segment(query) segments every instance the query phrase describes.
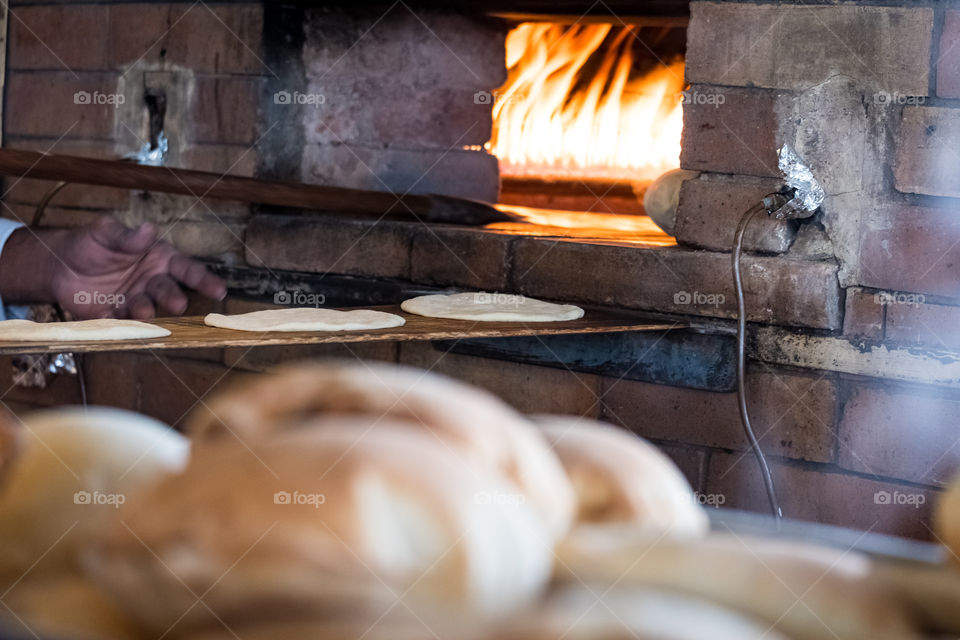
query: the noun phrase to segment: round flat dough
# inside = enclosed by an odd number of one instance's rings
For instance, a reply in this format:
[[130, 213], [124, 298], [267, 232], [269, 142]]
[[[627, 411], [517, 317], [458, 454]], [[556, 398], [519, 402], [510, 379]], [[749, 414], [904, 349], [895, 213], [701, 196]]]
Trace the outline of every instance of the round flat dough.
[[208, 314], [204, 319], [205, 325], [243, 331], [265, 332], [272, 331], [281, 332], [304, 331], [353, 331], [397, 327], [405, 324], [405, 320], [398, 315], [372, 310], [361, 310], [343, 311], [332, 309], [308, 308], [290, 308], [265, 310], [236, 315]]
[[168, 336], [171, 332], [164, 328], [148, 323], [130, 320], [102, 319], [63, 322], [39, 323], [27, 320], [15, 319], [0, 321], [0, 340], [37, 342], [94, 341], [112, 341], [157, 338]]
[[544, 322], [576, 320], [584, 315], [584, 310], [576, 306], [550, 303], [519, 295], [481, 292], [467, 292], [449, 295], [440, 294], [422, 296], [404, 301], [401, 305], [402, 309], [409, 313], [428, 317], [491, 322]]

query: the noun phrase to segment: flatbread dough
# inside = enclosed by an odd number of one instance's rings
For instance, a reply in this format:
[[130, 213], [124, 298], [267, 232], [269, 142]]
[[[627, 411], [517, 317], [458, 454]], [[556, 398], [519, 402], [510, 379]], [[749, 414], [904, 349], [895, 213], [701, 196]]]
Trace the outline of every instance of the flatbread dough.
[[428, 317], [491, 322], [540, 322], [563, 321], [578, 319], [584, 315], [584, 310], [576, 306], [550, 303], [519, 295], [479, 292], [468, 292], [449, 295], [438, 294], [422, 296], [404, 301], [401, 305], [402, 309], [409, 313]]
[[148, 323], [130, 320], [106, 319], [99, 319], [79, 321], [40, 323], [27, 320], [15, 319], [0, 321], [0, 340], [34, 342], [99, 341], [113, 341], [156, 338], [168, 336], [171, 332], [164, 328]]
[[204, 319], [205, 325], [243, 331], [265, 332], [270, 331], [281, 332], [304, 331], [346, 331], [367, 330], [402, 326], [406, 322], [401, 316], [373, 310], [361, 310], [343, 311], [332, 309], [308, 308], [290, 308], [286, 309], [272, 309], [234, 315], [208, 314]]

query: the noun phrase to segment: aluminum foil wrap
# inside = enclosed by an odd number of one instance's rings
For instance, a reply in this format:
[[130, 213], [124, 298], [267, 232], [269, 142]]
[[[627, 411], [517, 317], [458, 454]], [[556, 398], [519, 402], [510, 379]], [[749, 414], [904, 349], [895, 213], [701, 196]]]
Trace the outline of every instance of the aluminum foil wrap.
[[785, 144], [779, 149], [779, 169], [784, 175], [787, 186], [797, 190], [790, 204], [796, 208], [811, 212], [815, 211], [823, 202], [825, 195], [823, 188], [814, 177], [812, 171], [803, 162], [789, 145]]
[[145, 143], [138, 152], [126, 154], [123, 159], [134, 161], [141, 165], [156, 166], [163, 166], [166, 153], [167, 153], [169, 144], [165, 135], [161, 132], [158, 138], [158, 146], [154, 149], [150, 149], [150, 143]]

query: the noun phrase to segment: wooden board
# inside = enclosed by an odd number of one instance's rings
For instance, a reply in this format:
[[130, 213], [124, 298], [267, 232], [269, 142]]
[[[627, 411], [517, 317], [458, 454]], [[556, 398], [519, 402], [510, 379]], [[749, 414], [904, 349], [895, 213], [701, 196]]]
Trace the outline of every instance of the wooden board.
[[171, 335], [161, 338], [115, 341], [83, 341], [48, 343], [0, 341], [0, 355], [72, 352], [76, 353], [114, 351], [266, 346], [306, 344], [400, 341], [421, 341], [500, 337], [668, 330], [687, 327], [686, 323], [660, 320], [588, 310], [583, 318], [574, 321], [536, 323], [510, 322], [478, 322], [429, 318], [408, 314], [400, 310], [399, 305], [367, 308], [396, 314], [405, 318], [406, 324], [401, 327], [360, 331], [320, 332], [249, 332], [204, 326], [203, 317], [191, 317], [159, 319], [152, 323], [171, 330]]

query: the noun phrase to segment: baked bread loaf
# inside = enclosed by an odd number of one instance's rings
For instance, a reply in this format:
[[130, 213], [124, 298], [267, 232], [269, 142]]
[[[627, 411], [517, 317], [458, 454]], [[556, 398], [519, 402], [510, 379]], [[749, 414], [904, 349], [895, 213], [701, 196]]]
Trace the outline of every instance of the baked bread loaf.
[[[320, 619], [348, 612], [362, 620], [376, 621], [393, 607], [441, 607], [452, 616], [495, 616], [522, 606], [540, 595], [551, 574], [552, 542], [542, 522], [517, 489], [497, 474], [465, 466], [451, 449], [419, 427], [388, 418], [346, 417], [317, 418], [297, 428], [243, 445], [227, 439], [196, 448], [184, 473], [163, 480], [121, 508], [118, 521], [102, 536], [87, 564], [90, 573], [151, 632], [163, 632], [177, 623], [175, 636], [208, 628], [222, 620], [233, 629], [253, 617], [262, 625], [309, 615]], [[205, 606], [194, 606], [200, 593]]]
[[538, 606], [524, 613], [488, 637], [492, 640], [775, 640], [787, 640], [785, 636], [770, 628], [769, 624], [757, 621], [713, 603], [688, 595], [639, 587], [579, 584], [557, 588]]
[[537, 416], [535, 420], [558, 456], [574, 488], [578, 501], [578, 522], [610, 522], [633, 523], [637, 529], [654, 535], [703, 536], [709, 529], [709, 521], [684, 476], [670, 459], [652, 444], [622, 429], [596, 421], [565, 416]]
[[472, 467], [495, 469], [515, 484], [544, 520], [555, 539], [565, 534], [572, 522], [575, 505], [574, 494], [561, 465], [536, 429], [523, 417], [492, 394], [457, 381], [418, 369], [375, 363], [322, 363], [306, 363], [280, 368], [268, 376], [243, 380], [208, 401], [188, 418], [187, 431], [198, 444], [220, 438], [253, 443], [274, 434], [294, 429], [318, 415], [359, 415], [382, 419], [396, 419], [418, 426]]
[[900, 640], [921, 638], [919, 619], [913, 607], [901, 597], [899, 588], [890, 584], [874, 559], [854, 551], [822, 547], [790, 540], [774, 540], [728, 534], [713, 534], [700, 540], [652, 540], [625, 527], [595, 526], [578, 528], [557, 547], [561, 581], [638, 586], [667, 589], [705, 599], [764, 622], [793, 640], [820, 640], [839, 637], [845, 640]]
[[130, 499], [138, 489], [162, 475], [178, 470], [185, 464], [189, 449], [188, 441], [162, 423], [138, 414], [117, 409], [69, 407], [28, 413], [23, 416], [20, 450], [3, 483], [0, 500], [0, 583], [17, 579], [29, 568], [32, 574], [72, 566], [81, 540], [106, 517], [112, 517], [121, 503]]

